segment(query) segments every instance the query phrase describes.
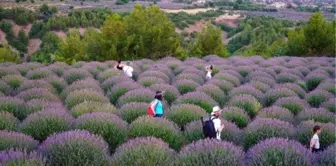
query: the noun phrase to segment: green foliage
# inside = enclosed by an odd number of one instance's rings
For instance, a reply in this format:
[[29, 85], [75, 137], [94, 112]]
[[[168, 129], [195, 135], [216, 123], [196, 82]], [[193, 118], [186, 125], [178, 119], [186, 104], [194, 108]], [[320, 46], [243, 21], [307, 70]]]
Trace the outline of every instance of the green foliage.
[[195, 41], [192, 46], [190, 54], [194, 56], [200, 57], [208, 55], [213, 54], [223, 57], [227, 57], [228, 56], [228, 52], [226, 48], [222, 42], [221, 35], [221, 30], [215, 27], [210, 23], [207, 23], [207, 24], [197, 36]]
[[301, 29], [297, 31], [295, 30], [289, 30], [288, 35], [288, 43], [287, 41], [288, 49], [288, 55], [298, 56], [302, 56], [307, 54], [308, 50], [306, 43], [306, 39], [305, 38], [303, 29]]
[[30, 60], [46, 64], [50, 64], [54, 59], [54, 54], [58, 48], [61, 42], [61, 41], [59, 38], [56, 34], [52, 32], [47, 32], [42, 39], [40, 47], [40, 50], [32, 55]]
[[3, 44], [5, 45], [0, 46], [0, 63], [7, 62], [12, 62], [17, 63], [21, 61], [21, 60], [18, 54], [13, 51], [12, 51], [11, 47], [7, 44]]
[[7, 19], [13, 20], [16, 24], [21, 25], [26, 25], [33, 22], [37, 19], [37, 14], [34, 12], [30, 10], [20, 7], [17, 8], [9, 9], [0, 8], [0, 20]]
[[59, 61], [65, 62], [69, 64], [71, 64], [77, 61], [81, 61], [85, 60], [85, 53], [84, 44], [81, 40], [80, 34], [78, 30], [71, 30], [69, 33], [69, 35], [65, 41], [60, 43], [59, 48], [59, 49], [56, 53], [56, 60]]
[[10, 113], [8, 112], [0, 112], [0, 130], [5, 130], [12, 131], [16, 129], [16, 127], [19, 122], [19, 120]]

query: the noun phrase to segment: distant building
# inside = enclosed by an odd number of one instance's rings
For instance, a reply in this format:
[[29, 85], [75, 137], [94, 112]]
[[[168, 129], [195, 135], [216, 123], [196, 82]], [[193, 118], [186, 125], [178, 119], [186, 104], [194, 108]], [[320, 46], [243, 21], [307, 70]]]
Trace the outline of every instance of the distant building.
[[287, 4], [283, 2], [275, 2], [267, 6], [267, 7], [279, 9], [288, 7], [287, 6]]

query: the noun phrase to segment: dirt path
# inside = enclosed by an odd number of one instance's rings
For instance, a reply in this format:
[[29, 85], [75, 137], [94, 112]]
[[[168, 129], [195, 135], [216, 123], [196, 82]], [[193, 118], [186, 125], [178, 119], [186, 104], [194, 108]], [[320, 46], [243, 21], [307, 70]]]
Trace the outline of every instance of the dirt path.
[[0, 31], [0, 43], [4, 43], [7, 42], [6, 38], [6, 34], [1, 30]]
[[215, 8], [199, 8], [197, 9], [161, 9], [164, 11], [168, 13], [174, 13], [185, 12], [189, 14], [196, 14], [200, 12], [205, 12], [211, 10], [215, 10]]

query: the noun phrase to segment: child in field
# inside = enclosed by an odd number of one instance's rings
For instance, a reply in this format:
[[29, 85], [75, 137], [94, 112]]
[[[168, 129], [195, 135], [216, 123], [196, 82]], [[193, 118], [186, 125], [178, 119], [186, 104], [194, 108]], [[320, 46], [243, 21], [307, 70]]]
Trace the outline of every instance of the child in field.
[[210, 66], [206, 66], [206, 70], [207, 72], [206, 76], [206, 80], [210, 80], [212, 77], [212, 73], [213, 67], [211, 64]]
[[163, 96], [163, 92], [159, 91], [157, 91], [155, 96], [154, 99], [154, 100], [151, 104], [151, 106], [154, 111], [155, 112], [154, 117], [162, 117], [164, 113], [163, 104], [162, 105]]
[[313, 130], [314, 134], [310, 142], [310, 150], [314, 153], [318, 152], [319, 150], [320, 152], [320, 148], [319, 135], [321, 132], [321, 127], [319, 125], [315, 125], [317, 126], [314, 126]]
[[115, 68], [119, 70], [122, 70], [128, 77], [133, 78], [133, 70], [134, 70], [130, 65], [129, 67], [130, 63], [128, 61], [127, 65], [121, 63], [121, 62], [119, 59], [117, 66]]

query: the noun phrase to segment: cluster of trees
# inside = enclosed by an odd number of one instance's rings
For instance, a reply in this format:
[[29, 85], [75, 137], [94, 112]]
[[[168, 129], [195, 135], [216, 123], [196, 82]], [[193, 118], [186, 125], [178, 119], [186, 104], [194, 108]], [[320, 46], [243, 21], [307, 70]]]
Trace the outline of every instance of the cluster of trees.
[[36, 52], [30, 57], [30, 61], [34, 61], [46, 64], [48, 64], [54, 61], [55, 59], [55, 53], [58, 49], [61, 42], [61, 40], [55, 33], [51, 32], [47, 32], [43, 37], [41, 41], [40, 50]]
[[21, 25], [27, 25], [27, 24], [32, 22], [36, 20], [38, 17], [36, 13], [32, 11], [28, 10], [24, 8], [4, 9], [6, 8], [4, 8], [0, 7], [0, 20], [7, 19], [13, 20], [16, 24]]
[[1, 44], [0, 47], [0, 63], [7, 62], [12, 62], [17, 63], [21, 62], [21, 59], [17, 52], [12, 51], [11, 47], [7, 44]]
[[29, 40], [27, 36], [23, 30], [20, 30], [17, 37], [15, 35], [13, 30], [13, 26], [11, 22], [7, 20], [2, 20], [1, 24], [0, 25], [0, 29], [6, 34], [6, 38], [9, 44], [18, 50], [18, 51], [23, 52], [27, 52], [28, 40]]
[[283, 47], [287, 48], [287, 55], [298, 56], [335, 56], [335, 44], [336, 46], [335, 39], [336, 34], [335, 31], [335, 21], [329, 22], [323, 17], [322, 13], [318, 12], [313, 14], [310, 19], [307, 25], [301, 27], [294, 30], [290, 30], [288, 34], [288, 43]]

